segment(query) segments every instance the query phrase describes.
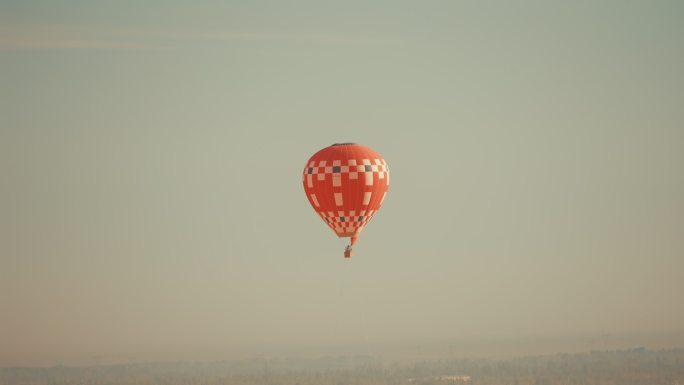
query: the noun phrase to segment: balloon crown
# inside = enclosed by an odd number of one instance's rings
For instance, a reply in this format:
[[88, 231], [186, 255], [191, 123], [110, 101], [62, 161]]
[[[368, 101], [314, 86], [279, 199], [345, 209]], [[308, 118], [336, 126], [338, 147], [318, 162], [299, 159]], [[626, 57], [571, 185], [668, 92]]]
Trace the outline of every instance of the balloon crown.
[[331, 145], [331, 147], [334, 146], [339, 146], [352, 145], [356, 145], [357, 143], [350, 142], [347, 142], [343, 143], [336, 143]]

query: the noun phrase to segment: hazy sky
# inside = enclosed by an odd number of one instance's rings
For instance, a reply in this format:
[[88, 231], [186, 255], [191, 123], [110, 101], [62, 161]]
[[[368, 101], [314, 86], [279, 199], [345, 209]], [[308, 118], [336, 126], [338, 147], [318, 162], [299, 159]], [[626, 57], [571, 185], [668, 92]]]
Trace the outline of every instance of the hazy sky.
[[[211, 358], [227, 354], [350, 344], [374, 345], [387, 342], [584, 333], [684, 333], [684, 4], [680, 1], [501, 1], [462, 2], [180, 1], [4, 1], [0, 3], [0, 366], [140, 360]], [[393, 181], [382, 209], [361, 236], [353, 260], [342, 259], [343, 244], [310, 208], [301, 186], [301, 169], [315, 150], [343, 140], [371, 146], [388, 160]]]

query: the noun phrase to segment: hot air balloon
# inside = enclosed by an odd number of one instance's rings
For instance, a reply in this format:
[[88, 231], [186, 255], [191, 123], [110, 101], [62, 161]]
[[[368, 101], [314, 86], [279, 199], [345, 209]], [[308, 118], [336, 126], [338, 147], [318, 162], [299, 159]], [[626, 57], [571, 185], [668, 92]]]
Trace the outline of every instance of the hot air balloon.
[[361, 232], [380, 208], [388, 191], [389, 183], [389, 171], [385, 160], [375, 151], [367, 147], [354, 143], [336, 143], [317, 152], [308, 161], [303, 171], [303, 184], [306, 195], [312, 207], [328, 226], [341, 238], [347, 237], [351, 240], [344, 253], [345, 259], [353, 256], [352, 249]]

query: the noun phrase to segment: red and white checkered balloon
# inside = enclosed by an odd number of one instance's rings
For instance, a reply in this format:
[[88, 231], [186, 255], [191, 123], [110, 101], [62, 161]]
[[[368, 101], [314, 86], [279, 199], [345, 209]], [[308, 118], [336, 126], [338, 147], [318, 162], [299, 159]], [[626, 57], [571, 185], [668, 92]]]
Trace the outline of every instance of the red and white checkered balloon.
[[320, 150], [309, 159], [303, 172], [303, 184], [308, 200], [316, 212], [339, 237], [350, 237], [352, 246], [356, 241], [359, 234], [379, 209], [387, 193], [389, 185], [389, 171], [385, 160], [375, 151], [367, 147], [352, 143], [339, 143]]

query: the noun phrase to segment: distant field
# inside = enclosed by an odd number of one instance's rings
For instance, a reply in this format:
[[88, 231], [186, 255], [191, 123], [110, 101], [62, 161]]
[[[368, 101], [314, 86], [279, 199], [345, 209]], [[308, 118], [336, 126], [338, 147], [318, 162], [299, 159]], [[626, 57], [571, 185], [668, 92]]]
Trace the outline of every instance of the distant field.
[[520, 385], [591, 384], [672, 385], [684, 383], [684, 349], [652, 350], [638, 348], [629, 350], [595, 351], [588, 353], [535, 356], [506, 359], [485, 359], [429, 360], [406, 363], [390, 363], [368, 356], [330, 356], [313, 359], [283, 358], [265, 358], [259, 357], [242, 360], [215, 362], [179, 362], [132, 364], [87, 367], [13, 368], [0, 368], [0, 385], [44, 385], [81, 384], [103, 385], [192, 384], [218, 385], [241, 384], [306, 385], [374, 384], [455, 384], [492, 385], [515, 384]]

